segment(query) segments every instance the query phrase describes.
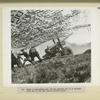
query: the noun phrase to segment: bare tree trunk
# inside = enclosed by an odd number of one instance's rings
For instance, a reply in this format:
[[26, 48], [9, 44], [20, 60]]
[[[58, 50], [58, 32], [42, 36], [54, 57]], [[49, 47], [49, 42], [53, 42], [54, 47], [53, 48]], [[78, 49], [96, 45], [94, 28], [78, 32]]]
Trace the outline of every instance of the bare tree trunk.
[[56, 44], [55, 40], [53, 39], [52, 39], [54, 44]]
[[60, 46], [63, 51], [64, 49], [62, 45], [58, 36], [57, 37], [57, 38], [59, 45]]

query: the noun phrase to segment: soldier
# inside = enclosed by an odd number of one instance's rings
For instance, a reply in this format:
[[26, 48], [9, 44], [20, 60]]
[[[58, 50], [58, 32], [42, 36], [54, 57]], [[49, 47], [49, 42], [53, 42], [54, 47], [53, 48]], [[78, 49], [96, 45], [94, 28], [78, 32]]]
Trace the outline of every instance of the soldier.
[[15, 73], [14, 66], [15, 65], [17, 65], [19, 68], [21, 66], [21, 62], [17, 59], [19, 58], [16, 58], [14, 54], [13, 54], [11, 50], [11, 68]]
[[11, 50], [11, 68], [14, 72], [14, 65], [17, 65], [18, 67], [18, 62], [16, 57], [15, 56], [12, 52]]
[[33, 47], [31, 47], [29, 51], [29, 55], [30, 55], [32, 61], [34, 61], [34, 58], [37, 57], [41, 63], [42, 59], [41, 60], [40, 56], [37, 50]]
[[17, 56], [17, 60], [19, 67], [23, 67], [22, 66], [21, 58], [23, 61], [23, 57], [22, 59], [21, 55], [18, 54]]
[[23, 67], [27, 61], [31, 62], [30, 57], [28, 53], [23, 50], [25, 49], [21, 49], [21, 52], [23, 52], [18, 55], [23, 55], [25, 58], [23, 63]]
[[45, 52], [47, 56], [46, 58], [50, 58], [51, 56], [51, 52], [48, 46], [47, 47], [45, 50]]

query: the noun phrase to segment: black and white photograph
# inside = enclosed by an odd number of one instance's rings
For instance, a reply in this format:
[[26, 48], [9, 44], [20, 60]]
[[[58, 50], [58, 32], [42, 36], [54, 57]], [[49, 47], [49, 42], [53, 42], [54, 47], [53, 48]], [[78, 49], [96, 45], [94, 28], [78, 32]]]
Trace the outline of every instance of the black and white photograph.
[[57, 9], [36, 9], [32, 9], [10, 10], [10, 25], [11, 35], [10, 33], [11, 41], [11, 51], [10, 49], [11, 54], [10, 57], [11, 61], [10, 68], [11, 79], [11, 83], [16, 84], [29, 84], [60, 83], [91, 83], [91, 12], [87, 9], [61, 9], [63, 8]]

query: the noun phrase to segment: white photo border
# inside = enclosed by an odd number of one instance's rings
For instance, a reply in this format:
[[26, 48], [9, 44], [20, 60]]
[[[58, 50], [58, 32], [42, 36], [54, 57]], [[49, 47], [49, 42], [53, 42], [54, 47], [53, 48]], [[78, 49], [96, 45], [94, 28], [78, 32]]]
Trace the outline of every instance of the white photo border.
[[[47, 87], [45, 88], [54, 87], [63, 87], [80, 86], [89, 86], [98, 85], [100, 84], [99, 71], [100, 70], [99, 66], [97, 66], [96, 60], [96, 56], [97, 54], [95, 52], [95, 46], [97, 42], [96, 39], [100, 31], [98, 29], [97, 21], [98, 11], [96, 7], [77, 7], [71, 6], [73, 7], [7, 7], [3, 8], [3, 13], [2, 11], [3, 15], [2, 17], [3, 19], [3, 78], [4, 86], [13, 87], [11, 86], [17, 87], [15, 86], [20, 87], [36, 87], [34, 88], [43, 87]], [[11, 81], [11, 68], [10, 70], [11, 62], [10, 64], [11, 60], [11, 56], [10, 58], [11, 52], [11, 28], [10, 21], [11, 23], [10, 18], [11, 20], [10, 11], [13, 10], [17, 10], [34, 9], [77, 9], [75, 8], [80, 9], [87, 9], [91, 11], [92, 12], [91, 17], [91, 42], [92, 46], [91, 47], [92, 51], [91, 56], [92, 54], [91, 61], [91, 82], [89, 83], [58, 83], [54, 84], [56, 83], [39, 84], [12, 84]]]

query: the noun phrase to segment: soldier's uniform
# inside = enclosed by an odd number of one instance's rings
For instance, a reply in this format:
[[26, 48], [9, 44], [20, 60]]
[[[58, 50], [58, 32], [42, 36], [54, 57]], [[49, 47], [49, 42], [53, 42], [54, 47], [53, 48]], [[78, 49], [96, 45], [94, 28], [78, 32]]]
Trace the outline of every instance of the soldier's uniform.
[[21, 51], [23, 52], [18, 55], [23, 55], [25, 58], [23, 63], [23, 67], [27, 61], [31, 62], [29, 54], [22, 49]]
[[11, 61], [12, 69], [13, 69], [15, 64], [17, 64], [17, 62], [16, 58], [12, 52], [11, 55]]
[[37, 57], [41, 63], [42, 59], [41, 60], [40, 56], [37, 50], [33, 47], [33, 49], [32, 47], [29, 51], [29, 54], [31, 58], [32, 61], [34, 61], [34, 58]]

